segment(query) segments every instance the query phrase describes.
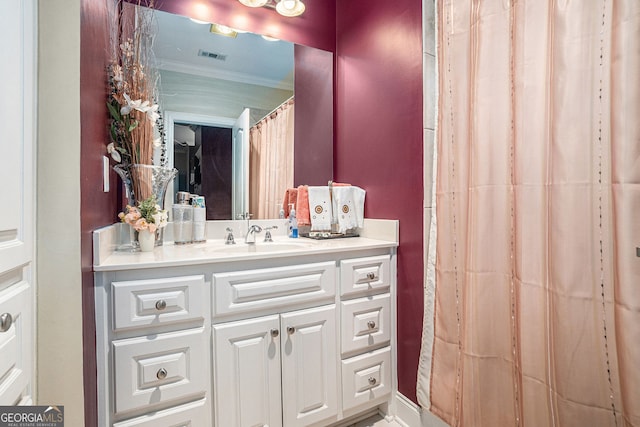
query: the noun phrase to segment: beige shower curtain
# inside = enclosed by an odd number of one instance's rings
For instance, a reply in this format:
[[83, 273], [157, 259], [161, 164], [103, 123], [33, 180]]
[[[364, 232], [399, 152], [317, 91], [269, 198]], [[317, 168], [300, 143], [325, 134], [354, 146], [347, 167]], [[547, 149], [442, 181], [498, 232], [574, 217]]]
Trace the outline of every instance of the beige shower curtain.
[[283, 197], [286, 189], [293, 186], [294, 154], [294, 102], [293, 98], [281, 105], [250, 129], [250, 170], [249, 209], [255, 219], [261, 219], [278, 218], [279, 208], [282, 204]]
[[[635, 252], [640, 243], [640, 0], [438, 0], [439, 119], [438, 124], [436, 199], [437, 234], [435, 270], [435, 307], [426, 306], [424, 342], [418, 389], [420, 403], [453, 426], [481, 427], [522, 426], [640, 426], [640, 261]], [[427, 286], [427, 303], [433, 290]]]

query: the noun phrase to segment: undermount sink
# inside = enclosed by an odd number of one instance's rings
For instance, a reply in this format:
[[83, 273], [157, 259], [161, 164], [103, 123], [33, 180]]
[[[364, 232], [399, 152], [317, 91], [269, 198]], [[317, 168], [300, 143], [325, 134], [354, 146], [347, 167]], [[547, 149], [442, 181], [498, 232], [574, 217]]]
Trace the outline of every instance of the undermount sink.
[[208, 248], [207, 251], [211, 251], [223, 253], [267, 253], [284, 251], [299, 250], [309, 246], [309, 242], [291, 242], [285, 241], [263, 242], [258, 242], [254, 244], [247, 244], [241, 241], [234, 245], [217, 246], [212, 248]]

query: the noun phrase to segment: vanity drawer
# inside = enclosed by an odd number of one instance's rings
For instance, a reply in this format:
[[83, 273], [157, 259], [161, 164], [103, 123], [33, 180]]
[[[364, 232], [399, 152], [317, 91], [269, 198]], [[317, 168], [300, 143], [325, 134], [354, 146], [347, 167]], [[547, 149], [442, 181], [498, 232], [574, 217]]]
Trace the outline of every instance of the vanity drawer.
[[362, 295], [378, 291], [388, 290], [390, 286], [390, 279], [389, 275], [390, 263], [390, 255], [384, 255], [340, 261], [341, 293], [342, 296], [351, 296]]
[[322, 263], [308, 264], [213, 274], [213, 317], [245, 313], [258, 310], [262, 311], [286, 306], [292, 304], [315, 301], [333, 301], [335, 296], [335, 281], [336, 269], [335, 262], [324, 262]]
[[112, 282], [113, 312], [113, 327], [115, 331], [126, 329], [156, 326], [205, 318], [206, 289], [203, 275], [157, 279]]
[[348, 359], [342, 361], [343, 412], [365, 404], [375, 404], [383, 398], [387, 397], [391, 392], [391, 352], [389, 346], [385, 348]]
[[390, 342], [390, 293], [367, 297], [341, 302], [342, 336], [342, 354], [344, 354], [371, 349]]
[[113, 424], [113, 427], [190, 427], [210, 425], [208, 414], [207, 399], [202, 399], [197, 401], [165, 410], [154, 412], [144, 416]]
[[203, 327], [184, 331], [161, 334], [117, 341], [113, 341], [114, 368], [114, 413], [121, 413], [179, 399], [204, 395], [210, 377], [207, 338]]
[[0, 332], [0, 405], [14, 405], [21, 397], [30, 380], [29, 376], [31, 360], [29, 346], [32, 342], [31, 333], [31, 301], [33, 297], [29, 283], [24, 280], [3, 290], [0, 294], [0, 311], [4, 332]]

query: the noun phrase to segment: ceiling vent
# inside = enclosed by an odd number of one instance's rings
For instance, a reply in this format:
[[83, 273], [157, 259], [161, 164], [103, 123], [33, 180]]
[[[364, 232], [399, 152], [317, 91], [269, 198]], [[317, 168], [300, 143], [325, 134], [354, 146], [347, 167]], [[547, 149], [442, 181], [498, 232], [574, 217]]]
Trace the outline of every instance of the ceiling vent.
[[200, 49], [198, 52], [198, 56], [205, 57], [221, 61], [225, 61], [227, 57], [227, 55], [219, 53], [205, 51], [205, 50]]

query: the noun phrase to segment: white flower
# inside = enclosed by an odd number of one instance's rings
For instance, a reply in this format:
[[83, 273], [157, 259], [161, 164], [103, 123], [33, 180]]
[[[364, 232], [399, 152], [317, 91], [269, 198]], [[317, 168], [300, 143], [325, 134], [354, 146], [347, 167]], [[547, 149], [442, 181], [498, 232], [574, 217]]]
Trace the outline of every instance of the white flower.
[[161, 138], [159, 137], [153, 140], [153, 144], [154, 148], [159, 148], [161, 145]]
[[113, 142], [107, 145], [107, 152], [112, 156], [113, 160], [119, 163], [121, 162], [121, 156], [117, 149], [116, 150], [115, 146]]
[[151, 125], [155, 127], [156, 122], [160, 116], [159, 115], [157, 111], [159, 107], [158, 104], [153, 104], [146, 109], [146, 113], [149, 120], [153, 124]]
[[168, 223], [168, 214], [166, 210], [159, 210], [159, 205], [156, 205], [157, 213], [152, 215], [154, 222], [157, 226], [158, 228], [162, 228], [166, 226]]
[[134, 109], [141, 112], [146, 113], [152, 107], [149, 107], [149, 101], [144, 101], [144, 102], [140, 99], [134, 101], [130, 98], [128, 94], [124, 93], [123, 95], [127, 104], [121, 107], [120, 113], [123, 115], [127, 115]]

